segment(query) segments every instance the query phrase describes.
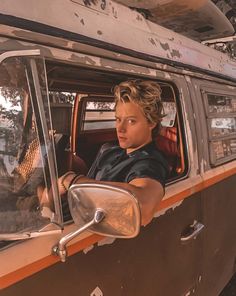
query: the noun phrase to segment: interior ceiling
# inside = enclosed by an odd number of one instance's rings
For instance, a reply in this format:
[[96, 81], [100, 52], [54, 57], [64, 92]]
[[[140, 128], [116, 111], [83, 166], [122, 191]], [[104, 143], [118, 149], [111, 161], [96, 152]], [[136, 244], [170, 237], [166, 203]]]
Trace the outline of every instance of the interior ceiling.
[[[137, 79], [136, 75], [128, 75], [119, 73], [107, 72], [87, 68], [71, 66], [59, 63], [55, 63], [51, 61], [46, 61], [46, 67], [49, 90], [51, 91], [74, 92], [83, 94], [98, 95], [112, 95], [113, 93], [114, 86], [125, 80], [130, 79]], [[166, 101], [173, 97], [172, 89], [168, 84], [164, 82], [158, 81], [162, 88], [162, 91]]]

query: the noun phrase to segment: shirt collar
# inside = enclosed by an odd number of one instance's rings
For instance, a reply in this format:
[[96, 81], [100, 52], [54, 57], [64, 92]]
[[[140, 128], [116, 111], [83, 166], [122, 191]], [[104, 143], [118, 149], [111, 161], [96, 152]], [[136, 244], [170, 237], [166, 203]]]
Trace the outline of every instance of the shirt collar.
[[148, 155], [150, 150], [153, 150], [151, 149], [155, 148], [155, 144], [154, 141], [152, 141], [147, 144], [143, 146], [138, 149], [131, 152], [127, 154], [130, 158], [131, 157], [141, 154], [143, 154]]

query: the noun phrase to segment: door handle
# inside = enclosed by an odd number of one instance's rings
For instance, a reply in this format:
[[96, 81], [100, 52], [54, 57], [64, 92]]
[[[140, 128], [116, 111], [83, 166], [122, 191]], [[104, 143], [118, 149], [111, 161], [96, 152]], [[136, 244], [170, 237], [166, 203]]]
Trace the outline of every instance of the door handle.
[[193, 224], [189, 226], [189, 230], [188, 228], [187, 235], [185, 230], [185, 234], [181, 235], [181, 239], [180, 237], [181, 242], [187, 242], [191, 240], [196, 238], [204, 228], [205, 226], [201, 223], [196, 221], [195, 220]]

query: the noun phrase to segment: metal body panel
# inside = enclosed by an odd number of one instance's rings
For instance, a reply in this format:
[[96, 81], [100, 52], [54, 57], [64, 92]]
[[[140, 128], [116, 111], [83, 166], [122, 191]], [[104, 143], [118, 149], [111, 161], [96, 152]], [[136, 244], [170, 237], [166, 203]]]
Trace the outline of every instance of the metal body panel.
[[[138, 13], [117, 3], [108, 1], [106, 4], [105, 12], [101, 12], [100, 2], [87, 7], [83, 6], [81, 1], [66, 2], [62, 0], [58, 1], [56, 6], [44, 1], [31, 1], [25, 0], [20, 2], [12, 0], [10, 1], [1, 1], [1, 8], [0, 23], [52, 36], [61, 37], [66, 40], [64, 46], [68, 46], [71, 40], [112, 50], [119, 53], [125, 53], [137, 57], [144, 54], [151, 59], [164, 59], [166, 63], [170, 64], [183, 65], [218, 75], [222, 75], [231, 79], [236, 78], [235, 71], [235, 62], [226, 55], [151, 22], [147, 21]], [[17, 29], [16, 35], [22, 37], [22, 32]], [[47, 10], [43, 9], [46, 5]]]
[[70, 257], [68, 261], [64, 264], [59, 263], [37, 274], [2, 291], [1, 296], [32, 294], [36, 296], [45, 293], [55, 295], [62, 295], [67, 294], [72, 296], [79, 295], [112, 295], [116, 296], [125, 295], [145, 295], [154, 296], [159, 295], [174, 296], [185, 295], [193, 291], [197, 292], [201, 283], [199, 282], [201, 265], [202, 248], [203, 238], [202, 234], [185, 244], [181, 243], [180, 238], [182, 233], [195, 220], [201, 221], [201, 194], [199, 193], [189, 198], [178, 207], [169, 210], [166, 214], [161, 216], [156, 219], [149, 225], [143, 229], [138, 237], [131, 240], [117, 240], [115, 241], [106, 239], [82, 252]]
[[219, 295], [221, 291], [235, 272], [236, 270], [235, 266], [236, 258], [236, 225], [235, 221], [236, 195], [236, 188], [235, 184], [236, 180], [236, 174], [224, 180], [202, 192], [204, 207], [203, 214], [204, 218], [203, 222], [206, 226], [205, 230], [203, 234], [204, 240], [204, 250], [202, 260], [203, 264], [202, 289], [202, 295], [207, 295], [212, 296]]
[[203, 40], [215, 38], [214, 36], [218, 36], [218, 38], [232, 35], [234, 31], [233, 27], [227, 18], [212, 1], [208, 0], [194, 1], [196, 0], [173, 0], [165, 1], [161, 0], [157, 1], [149, 1], [145, 0], [141, 1], [131, 0], [117, 0], [116, 2], [122, 3], [126, 6], [133, 7], [144, 13], [149, 20], [177, 32], [194, 39]]
[[[40, 10], [46, 2], [26, 1], [2, 1], [1, 6], [4, 19], [0, 14], [0, 21], [9, 22], [18, 18], [19, 23], [14, 23], [15, 27], [3, 26], [3, 36], [0, 40], [2, 50], [33, 49], [40, 49], [47, 59], [91, 69], [137, 77], [147, 77], [175, 83], [178, 88], [178, 93], [181, 103], [180, 109], [183, 114], [183, 131], [186, 137], [190, 171], [184, 180], [180, 179], [167, 187], [166, 194], [156, 213], [156, 217], [150, 225], [143, 229], [140, 236], [130, 241], [116, 240], [104, 240], [100, 237], [86, 233], [73, 242], [69, 250], [70, 255], [80, 252], [71, 256], [66, 264], [56, 263], [59, 259], [50, 255], [51, 247], [59, 241], [59, 235], [34, 239], [1, 251], [0, 287], [6, 287], [20, 280], [23, 280], [2, 291], [2, 296], [50, 293], [54, 294], [87, 295], [150, 295], [189, 295], [195, 291], [204, 296], [204, 288], [211, 292], [212, 286], [206, 279], [202, 289], [203, 265], [202, 261], [205, 245], [209, 243], [208, 236], [201, 234], [187, 245], [180, 244], [180, 238], [183, 231], [196, 220], [207, 223], [206, 228], [216, 236], [213, 244], [209, 244], [206, 256], [210, 256], [222, 241], [223, 231], [219, 236], [214, 230], [214, 221], [224, 206], [224, 183], [231, 189], [235, 182], [235, 161], [218, 167], [214, 169], [210, 169], [205, 146], [201, 147], [202, 137], [206, 137], [197, 121], [205, 119], [203, 113], [196, 116], [196, 112], [203, 107], [198, 91], [194, 91], [195, 82], [183, 74], [204, 79], [205, 85], [212, 79], [222, 84], [226, 82], [222, 79], [216, 79], [215, 76], [221, 75], [235, 81], [235, 64], [227, 56], [144, 20], [139, 14], [121, 6], [110, 2], [110, 8], [103, 13], [99, 10], [86, 8], [77, 1], [58, 1], [57, 14], [52, 3], [48, 3], [48, 10]], [[230, 233], [234, 233], [233, 211], [235, 190], [232, 190], [233, 195], [229, 197], [231, 207], [227, 206], [223, 216], [225, 220], [224, 229], [228, 240], [230, 236], [227, 229], [227, 211], [230, 210]], [[216, 213], [208, 215], [218, 193], [220, 201]], [[224, 285], [231, 272], [224, 269], [224, 274], [217, 287]], [[64, 235], [75, 228], [71, 226], [65, 226]], [[211, 275], [211, 267], [206, 265], [206, 277]], [[25, 26], [30, 30], [30, 24], [34, 31], [38, 24], [38, 32], [28, 32]], [[49, 36], [44, 25], [48, 26], [54, 36]], [[216, 268], [224, 263], [222, 255]], [[215, 273], [215, 280], [219, 279], [219, 269]], [[91, 25], [90, 19], [95, 20], [96, 26]], [[201, 208], [204, 196], [205, 211]], [[8, 258], [14, 258], [17, 253], [17, 259], [13, 262]], [[231, 264], [232, 255], [226, 259]], [[31, 11], [29, 22], [25, 21]], [[234, 247], [230, 250], [225, 248], [231, 255]], [[207, 165], [200, 166], [204, 160]], [[69, 31], [75, 34], [66, 35]], [[12, 11], [9, 15], [9, 6]], [[228, 179], [229, 174], [234, 176]], [[92, 245], [98, 242], [98, 246]], [[212, 74], [207, 76], [206, 72]]]

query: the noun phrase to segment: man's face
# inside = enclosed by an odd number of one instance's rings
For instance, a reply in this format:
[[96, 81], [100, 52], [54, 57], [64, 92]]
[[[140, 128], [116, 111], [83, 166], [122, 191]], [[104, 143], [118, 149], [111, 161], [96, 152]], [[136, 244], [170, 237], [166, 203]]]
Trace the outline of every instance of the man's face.
[[123, 103], [118, 101], [116, 108], [116, 129], [120, 147], [124, 149], [129, 153], [149, 143], [152, 139], [152, 130], [156, 125], [148, 122], [143, 113], [140, 107], [136, 104], [132, 102]]

